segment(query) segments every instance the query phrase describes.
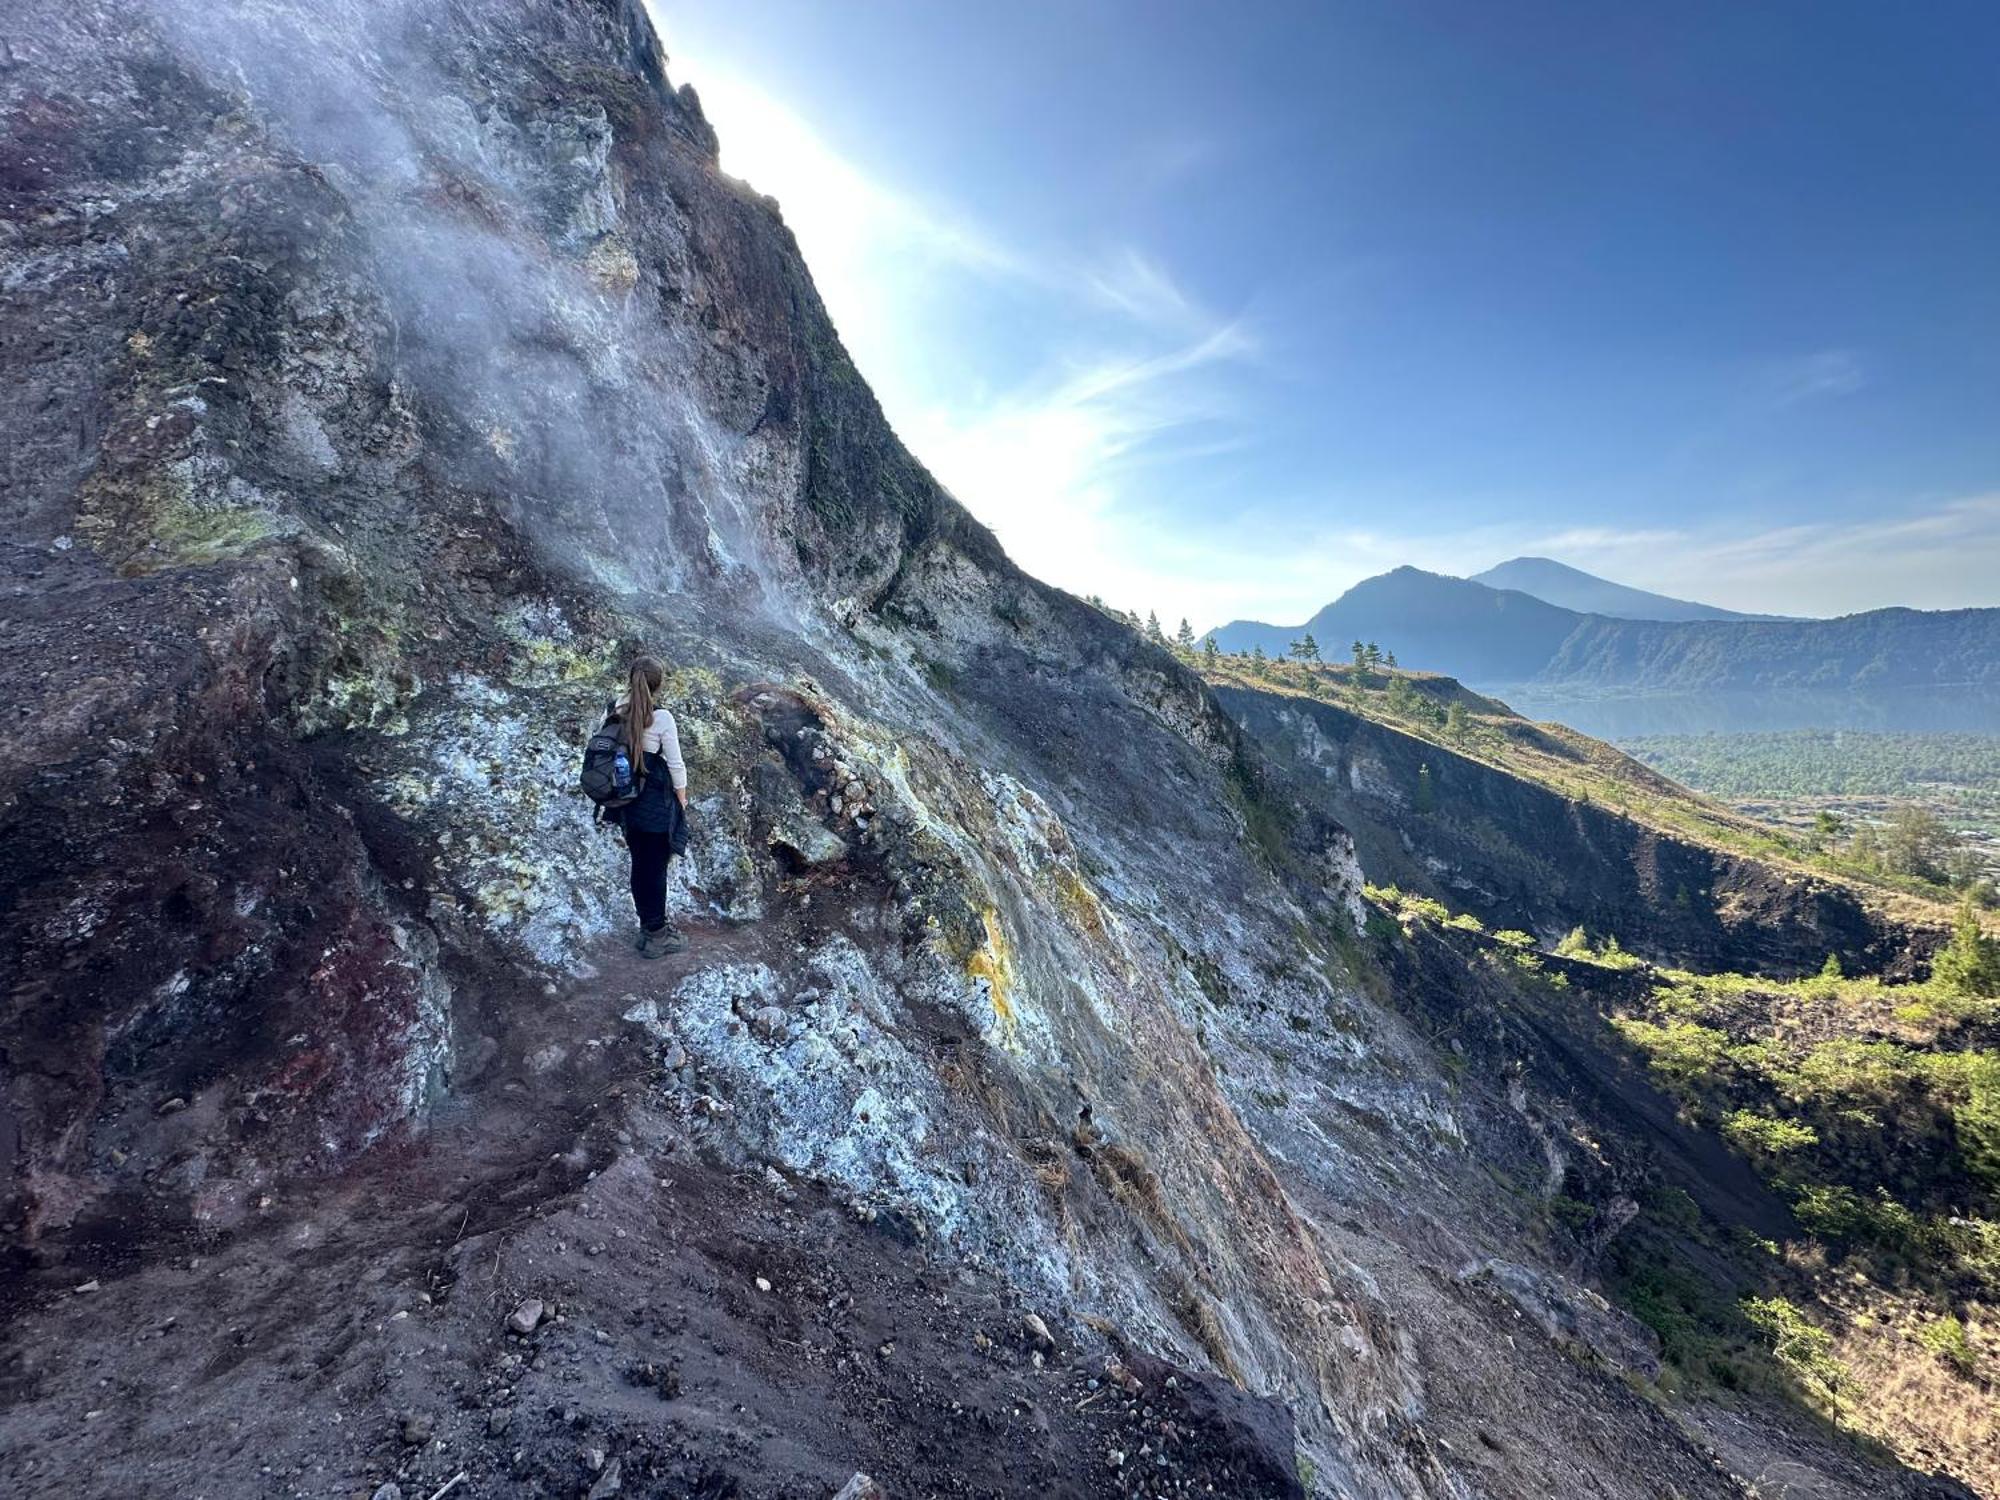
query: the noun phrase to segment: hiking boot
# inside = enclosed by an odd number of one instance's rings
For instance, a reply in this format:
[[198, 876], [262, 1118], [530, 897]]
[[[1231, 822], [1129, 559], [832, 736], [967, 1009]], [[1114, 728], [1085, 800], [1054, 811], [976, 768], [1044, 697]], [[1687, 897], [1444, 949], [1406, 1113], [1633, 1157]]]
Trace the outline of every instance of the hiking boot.
[[642, 936], [639, 948], [640, 957], [647, 959], [655, 959], [665, 955], [683, 951], [686, 947], [686, 940], [669, 925], [645, 932]]

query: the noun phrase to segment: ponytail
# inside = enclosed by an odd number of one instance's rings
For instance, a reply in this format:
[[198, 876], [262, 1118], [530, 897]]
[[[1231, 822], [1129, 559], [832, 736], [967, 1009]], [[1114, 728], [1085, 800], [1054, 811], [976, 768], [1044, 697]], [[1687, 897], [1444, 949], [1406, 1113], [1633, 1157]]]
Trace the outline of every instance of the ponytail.
[[636, 779], [643, 784], [645, 773], [645, 753], [644, 738], [654, 716], [656, 697], [663, 687], [663, 668], [658, 659], [643, 655], [633, 662], [630, 672], [623, 727]]

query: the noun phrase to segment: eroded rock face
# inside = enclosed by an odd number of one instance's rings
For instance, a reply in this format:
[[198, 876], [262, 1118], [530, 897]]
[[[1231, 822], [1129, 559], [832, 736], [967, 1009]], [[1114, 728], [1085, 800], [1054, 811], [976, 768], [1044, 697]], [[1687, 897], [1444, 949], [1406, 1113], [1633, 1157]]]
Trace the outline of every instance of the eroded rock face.
[[[1530, 1107], [1471, 1115], [1421, 1039], [1360, 990], [1353, 951], [1360, 874], [1348, 836], [1304, 802], [1186, 670], [1102, 613], [1026, 579], [895, 441], [834, 335], [774, 205], [721, 176], [695, 99], [673, 88], [638, 0], [22, 1], [9, 23], [0, 163], [0, 418], [9, 440], [0, 662], [0, 906], [10, 1241], [16, 1248], [246, 1220], [276, 1184], [350, 1169], [501, 1079], [587, 1077], [602, 1036], [557, 1024], [589, 1005], [654, 1048], [655, 1089], [719, 1165], [816, 1185], [866, 1222], [1289, 1407], [1318, 1484], [1343, 1494], [1462, 1494], [1478, 1486], [1429, 1434], [1526, 1357], [1458, 1266], [1531, 1262], [1527, 1228], [1478, 1170], [1478, 1151], [1541, 1152]], [[626, 659], [642, 648], [669, 658], [700, 833], [672, 900], [699, 940], [669, 982], [625, 994], [623, 860], [572, 788], [575, 755]], [[1533, 1413], [1498, 1411], [1523, 1493], [1583, 1469], [1608, 1494], [1670, 1472], [1690, 1495], [1722, 1484], [1662, 1421], [1637, 1422], [1639, 1457], [1592, 1436], [1540, 1469]], [[1549, 1346], [1532, 1360], [1605, 1433], [1643, 1404]], [[1532, 1269], [1540, 1299], [1562, 1306], [1559, 1271]]]
[[[1532, 931], [1552, 944], [1574, 925], [1615, 936], [1652, 960], [1709, 971], [1756, 971], [1797, 976], [1815, 973], [1831, 953], [1854, 972], [1909, 972], [1932, 938], [1894, 925], [1838, 883], [1804, 876], [1651, 829], [1611, 808], [1573, 801], [1438, 745], [1354, 714], [1335, 704], [1230, 686], [1220, 699], [1265, 749], [1287, 763], [1301, 796], [1351, 828], [1374, 880], [1426, 892], [1497, 927]], [[1420, 768], [1432, 779], [1434, 807], [1420, 816], [1412, 806]]]

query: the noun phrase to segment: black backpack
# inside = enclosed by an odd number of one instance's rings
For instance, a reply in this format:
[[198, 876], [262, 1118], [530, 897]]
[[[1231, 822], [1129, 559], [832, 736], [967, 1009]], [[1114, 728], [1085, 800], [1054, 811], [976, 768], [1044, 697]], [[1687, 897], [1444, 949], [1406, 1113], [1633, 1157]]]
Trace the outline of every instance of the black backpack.
[[640, 780], [624, 736], [622, 723], [613, 711], [592, 735], [585, 749], [579, 779], [581, 790], [601, 808], [608, 810], [621, 808], [636, 800], [640, 791]]

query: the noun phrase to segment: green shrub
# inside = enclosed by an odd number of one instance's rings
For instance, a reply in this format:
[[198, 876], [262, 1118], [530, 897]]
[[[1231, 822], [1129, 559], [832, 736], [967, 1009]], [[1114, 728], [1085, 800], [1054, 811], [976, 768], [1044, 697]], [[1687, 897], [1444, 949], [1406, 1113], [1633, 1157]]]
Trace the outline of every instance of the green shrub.
[[1809, 1184], [1800, 1189], [1794, 1203], [1794, 1212], [1800, 1223], [1809, 1233], [1821, 1238], [1843, 1241], [1860, 1238], [1866, 1224], [1866, 1210], [1858, 1195], [1848, 1186], [1837, 1184]]
[[1922, 1247], [1926, 1254], [1950, 1267], [1959, 1277], [1980, 1287], [1987, 1300], [2000, 1297], [2000, 1222], [1962, 1215], [1939, 1215], [1929, 1219], [1920, 1232]]
[[1506, 929], [1493, 933], [1494, 941], [1508, 948], [1518, 950], [1532, 950], [1537, 946], [1535, 938], [1529, 933], [1515, 929]]
[[1607, 938], [1603, 946], [1594, 957], [1594, 961], [1602, 965], [1620, 970], [1628, 970], [1642, 966], [1643, 960], [1623, 950], [1615, 935]]
[[1768, 1336], [1772, 1356], [1810, 1392], [1824, 1397], [1830, 1404], [1837, 1423], [1842, 1396], [1849, 1391], [1852, 1376], [1834, 1354], [1832, 1335], [1808, 1321], [1799, 1307], [1783, 1298], [1751, 1298], [1741, 1302], [1742, 1311], [1751, 1324]]
[[1955, 1316], [1948, 1315], [1929, 1322], [1919, 1333], [1920, 1342], [1960, 1376], [1969, 1379], [1976, 1373], [1977, 1357], [1970, 1343], [1965, 1325]]
[[1793, 1209], [1801, 1225], [1817, 1237], [1845, 1242], [1867, 1240], [1895, 1250], [1922, 1249], [1922, 1234], [1918, 1219], [1911, 1211], [1878, 1187], [1873, 1197], [1865, 1197], [1843, 1184], [1809, 1184], [1799, 1187]]
[[2000, 943], [1984, 936], [1975, 904], [1969, 895], [1961, 902], [1950, 941], [1933, 957], [1932, 980], [1951, 994], [1979, 998], [2000, 997]]
[[1746, 1109], [1738, 1109], [1724, 1118], [1721, 1128], [1725, 1138], [1740, 1149], [1769, 1156], [1777, 1156], [1816, 1145], [1820, 1138], [1812, 1127], [1794, 1121], [1757, 1113]]
[[1611, 1023], [1627, 1041], [1646, 1054], [1648, 1065], [1671, 1090], [1692, 1101], [1698, 1099], [1701, 1088], [1719, 1085], [1732, 1066], [1729, 1039], [1721, 1030], [1690, 1023], [1674, 1021], [1664, 1025], [1633, 1019], [1616, 1019]]
[[1451, 916], [1449, 909], [1439, 902], [1430, 898], [1412, 895], [1404, 897], [1401, 906], [1402, 913], [1407, 917], [1412, 917], [1439, 925], [1447, 923]]

